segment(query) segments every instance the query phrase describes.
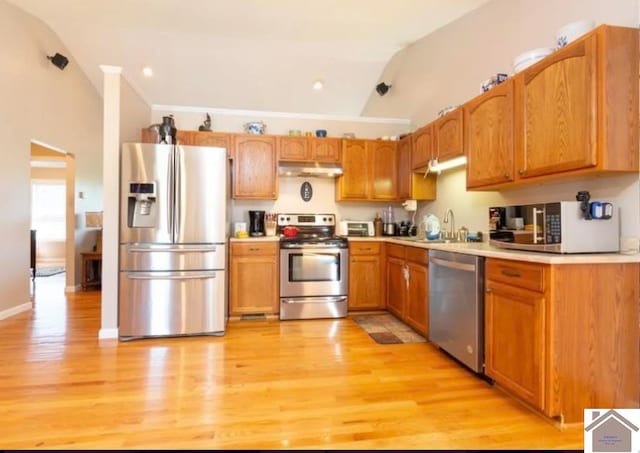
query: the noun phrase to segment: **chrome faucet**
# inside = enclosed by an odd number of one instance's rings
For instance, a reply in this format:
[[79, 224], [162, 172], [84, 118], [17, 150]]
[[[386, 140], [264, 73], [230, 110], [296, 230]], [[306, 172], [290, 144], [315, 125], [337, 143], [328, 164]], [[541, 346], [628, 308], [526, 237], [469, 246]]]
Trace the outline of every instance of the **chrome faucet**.
[[445, 213], [443, 223], [449, 225], [449, 230], [446, 234], [446, 238], [444, 239], [452, 239], [454, 238], [456, 233], [455, 228], [455, 219], [453, 211], [449, 208], [448, 208]]

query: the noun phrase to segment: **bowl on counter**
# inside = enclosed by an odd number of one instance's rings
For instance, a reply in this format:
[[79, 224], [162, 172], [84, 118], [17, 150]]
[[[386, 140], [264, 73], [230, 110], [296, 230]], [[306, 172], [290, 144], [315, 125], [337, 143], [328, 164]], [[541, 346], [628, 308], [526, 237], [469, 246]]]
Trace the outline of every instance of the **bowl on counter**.
[[318, 129], [320, 130], [316, 130], [315, 133], [316, 137], [326, 137], [327, 135], [327, 131], [323, 129]]

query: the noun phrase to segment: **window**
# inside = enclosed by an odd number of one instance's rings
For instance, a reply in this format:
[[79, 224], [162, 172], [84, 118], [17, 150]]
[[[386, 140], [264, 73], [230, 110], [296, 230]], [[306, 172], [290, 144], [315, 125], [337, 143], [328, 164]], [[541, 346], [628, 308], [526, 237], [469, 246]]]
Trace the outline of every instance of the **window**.
[[56, 182], [58, 181], [37, 182], [33, 181], [31, 193], [32, 199], [31, 228], [37, 230], [37, 236], [39, 241], [64, 241], [66, 236], [65, 227], [66, 193], [66, 189], [64, 181]]

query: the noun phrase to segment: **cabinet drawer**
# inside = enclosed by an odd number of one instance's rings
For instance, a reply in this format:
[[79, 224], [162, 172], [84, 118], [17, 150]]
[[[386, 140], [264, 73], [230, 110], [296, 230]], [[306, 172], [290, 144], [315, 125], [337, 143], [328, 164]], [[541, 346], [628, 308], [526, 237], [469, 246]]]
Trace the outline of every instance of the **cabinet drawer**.
[[405, 259], [405, 246], [392, 244], [386, 244], [386, 252], [387, 256], [391, 256], [399, 258], [403, 260]]
[[426, 249], [416, 247], [408, 246], [406, 249], [406, 260], [426, 265], [428, 264], [428, 250]]
[[232, 256], [254, 256], [277, 255], [279, 244], [278, 242], [250, 242], [246, 243], [231, 243], [231, 252]]
[[380, 252], [380, 242], [350, 242], [349, 245], [350, 255], [378, 255]]
[[546, 277], [548, 266], [539, 264], [529, 263], [516, 261], [493, 259], [486, 260], [486, 279], [503, 283], [539, 292], [544, 292], [546, 288]]

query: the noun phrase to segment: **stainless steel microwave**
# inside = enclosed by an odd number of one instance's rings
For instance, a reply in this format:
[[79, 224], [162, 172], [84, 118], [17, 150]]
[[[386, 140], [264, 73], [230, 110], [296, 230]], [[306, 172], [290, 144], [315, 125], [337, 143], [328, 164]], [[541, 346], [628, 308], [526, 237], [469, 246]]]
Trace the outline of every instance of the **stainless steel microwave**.
[[490, 232], [489, 245], [503, 248], [558, 253], [585, 253], [618, 252], [620, 248], [620, 238], [619, 211], [618, 207], [612, 207], [610, 216], [588, 219], [581, 207], [581, 203], [577, 201], [560, 201], [548, 203], [494, 207], [489, 208]]

